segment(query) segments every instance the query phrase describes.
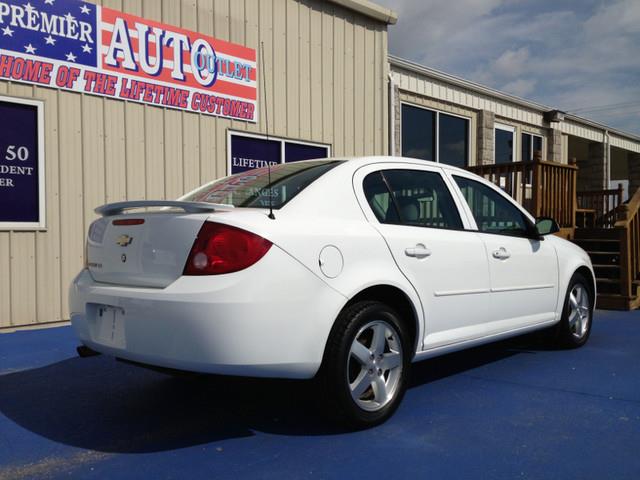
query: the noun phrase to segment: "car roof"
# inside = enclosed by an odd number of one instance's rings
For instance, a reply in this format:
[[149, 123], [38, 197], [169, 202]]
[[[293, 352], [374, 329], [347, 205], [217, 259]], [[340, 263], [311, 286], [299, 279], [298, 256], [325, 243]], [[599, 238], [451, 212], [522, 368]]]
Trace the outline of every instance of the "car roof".
[[412, 164], [440, 168], [456, 172], [467, 172], [466, 170], [445, 164], [421, 159], [408, 157], [388, 156], [355, 156], [351, 157], [334, 157], [329, 160], [334, 160], [345, 161], [341, 169], [348, 168], [355, 170], [363, 166], [379, 163], [396, 163], [399, 165], [403, 165]]

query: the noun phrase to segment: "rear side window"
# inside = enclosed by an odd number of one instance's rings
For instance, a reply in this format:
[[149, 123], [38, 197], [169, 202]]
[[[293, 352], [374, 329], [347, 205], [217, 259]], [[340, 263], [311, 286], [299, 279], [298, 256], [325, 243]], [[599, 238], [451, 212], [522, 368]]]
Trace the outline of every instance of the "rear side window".
[[343, 161], [331, 160], [316, 160], [275, 165], [271, 167], [270, 176], [268, 168], [263, 168], [251, 170], [234, 175], [212, 182], [181, 198], [181, 200], [186, 201], [228, 204], [239, 207], [269, 208], [270, 204], [275, 210], [280, 208], [325, 173], [340, 164]]
[[463, 229], [462, 222], [459, 213], [449, 190], [439, 173], [418, 170], [394, 169], [374, 172], [366, 176], [363, 182], [365, 196], [373, 212], [381, 223], [437, 228], [456, 229]]
[[463, 177], [453, 176], [470, 208], [479, 230], [486, 233], [501, 234], [517, 236], [527, 236], [529, 231], [529, 224], [524, 215], [517, 207], [493, 189], [479, 182]]

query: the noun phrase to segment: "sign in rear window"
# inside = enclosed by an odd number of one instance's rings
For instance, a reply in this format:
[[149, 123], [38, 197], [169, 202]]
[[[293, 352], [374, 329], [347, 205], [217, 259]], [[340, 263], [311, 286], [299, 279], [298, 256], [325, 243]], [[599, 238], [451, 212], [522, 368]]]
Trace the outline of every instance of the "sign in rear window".
[[7, 229], [44, 228], [44, 199], [41, 153], [40, 130], [41, 104], [37, 102], [10, 99], [0, 96], [0, 116], [3, 120], [0, 130], [0, 228]]
[[330, 157], [330, 145], [316, 144], [303, 141], [290, 140], [276, 137], [268, 137], [259, 135], [229, 132], [229, 155], [228, 170], [229, 174], [235, 174], [258, 168], [262, 168], [279, 164], [311, 159], [317, 159]]
[[272, 166], [281, 163], [281, 146], [279, 140], [274, 140], [259, 138], [236, 135], [232, 135], [230, 144], [231, 146], [231, 173], [234, 174], [244, 172], [252, 169], [266, 167], [268, 164]]

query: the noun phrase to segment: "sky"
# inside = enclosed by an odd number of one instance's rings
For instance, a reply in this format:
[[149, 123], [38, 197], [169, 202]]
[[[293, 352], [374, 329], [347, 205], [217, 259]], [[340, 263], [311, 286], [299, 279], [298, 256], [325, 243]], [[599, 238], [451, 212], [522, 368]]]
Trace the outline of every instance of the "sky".
[[398, 23], [389, 27], [389, 50], [391, 54], [509, 93], [594, 120], [631, 133], [640, 134], [640, 0], [395, 0], [374, 0], [398, 12]]

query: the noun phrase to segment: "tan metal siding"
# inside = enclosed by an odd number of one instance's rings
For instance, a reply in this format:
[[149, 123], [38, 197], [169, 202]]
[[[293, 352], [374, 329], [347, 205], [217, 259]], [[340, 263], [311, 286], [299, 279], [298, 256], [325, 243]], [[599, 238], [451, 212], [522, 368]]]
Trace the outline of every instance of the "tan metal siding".
[[[0, 232], [0, 328], [68, 319], [67, 294], [68, 284], [83, 265], [85, 233], [95, 216], [92, 209], [103, 203], [131, 199], [174, 198], [202, 183], [226, 175], [227, 128], [266, 133], [265, 116], [268, 107], [270, 134], [330, 144], [334, 155], [387, 154], [387, 26], [333, 3], [316, 0], [105, 0], [102, 5], [245, 45], [258, 51], [259, 123], [252, 124], [103, 98], [0, 81], [1, 94], [44, 100], [45, 105], [46, 201], [47, 229], [42, 232]], [[262, 88], [263, 63], [259, 53], [261, 40], [264, 44], [267, 103]]]
[[640, 142], [635, 142], [631, 140], [624, 138], [618, 136], [614, 134], [610, 134], [610, 142], [611, 146], [613, 146], [633, 152], [640, 153]]
[[568, 120], [566, 120], [560, 123], [560, 129], [563, 133], [583, 138], [589, 140], [599, 142], [604, 142], [604, 131], [582, 125], [576, 123]]
[[408, 72], [403, 69], [392, 66], [392, 73], [395, 83], [399, 85], [400, 89], [408, 93], [413, 93], [427, 96], [439, 100], [457, 104], [464, 108], [479, 110], [488, 110], [504, 118], [536, 126], [543, 127], [543, 117], [540, 113], [510, 104], [506, 102], [470, 91], [458, 86], [444, 83], [434, 79], [412, 72]]

